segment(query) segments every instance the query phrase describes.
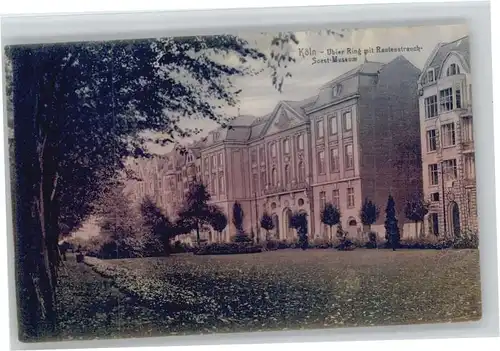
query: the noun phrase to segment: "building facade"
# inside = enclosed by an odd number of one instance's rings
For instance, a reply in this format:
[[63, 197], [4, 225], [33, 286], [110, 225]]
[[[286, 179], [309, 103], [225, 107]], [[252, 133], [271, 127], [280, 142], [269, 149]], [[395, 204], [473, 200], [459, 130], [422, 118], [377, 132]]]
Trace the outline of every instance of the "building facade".
[[[265, 212], [272, 216], [275, 227], [270, 233], [273, 238], [281, 240], [296, 240], [296, 231], [289, 226], [291, 214], [296, 211], [308, 213], [310, 238], [325, 238], [334, 234], [321, 222], [320, 212], [329, 201], [340, 208], [342, 225], [354, 238], [362, 234], [360, 210], [365, 197], [373, 201], [381, 208], [380, 218], [371, 228], [383, 236], [384, 211], [389, 194], [393, 195], [397, 205], [398, 217], [402, 231], [410, 233], [402, 226], [407, 222], [403, 213], [404, 202], [422, 192], [420, 149], [420, 130], [417, 81], [421, 72], [402, 55], [387, 63], [367, 62], [325, 84], [316, 95], [300, 101], [280, 101], [271, 113], [263, 117], [239, 116], [232, 121], [229, 128], [214, 130], [203, 140], [195, 144], [190, 154], [183, 156], [172, 153], [161, 158], [162, 167], [157, 164], [147, 168], [149, 173], [161, 172], [155, 176], [166, 180], [168, 187], [150, 189], [157, 194], [166, 194], [170, 213], [181, 202], [183, 193], [179, 189], [185, 189], [183, 172], [193, 164], [199, 177], [209, 189], [213, 200], [228, 216], [228, 226], [223, 233], [223, 241], [229, 241], [236, 231], [232, 223], [232, 206], [237, 201], [243, 206], [245, 231], [263, 239], [266, 235], [260, 227], [260, 219]], [[417, 151], [414, 158], [403, 150]], [[169, 165], [173, 159], [177, 160], [171, 170]], [[208, 228], [207, 238], [213, 238]]]
[[473, 138], [472, 93], [470, 66], [469, 38], [465, 37], [455, 41], [438, 45], [429, 58], [419, 79], [420, 95], [419, 99], [421, 128], [424, 195], [431, 205], [426, 224], [426, 233], [442, 236], [452, 237], [466, 230], [478, 231], [477, 215], [474, 136]]

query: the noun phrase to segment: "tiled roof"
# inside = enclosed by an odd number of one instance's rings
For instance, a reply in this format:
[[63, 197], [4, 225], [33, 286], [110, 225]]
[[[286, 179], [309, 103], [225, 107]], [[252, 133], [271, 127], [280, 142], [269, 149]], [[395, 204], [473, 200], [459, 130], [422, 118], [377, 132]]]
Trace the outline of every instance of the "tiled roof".
[[470, 68], [470, 48], [469, 37], [467, 36], [451, 42], [438, 44], [438, 48], [431, 62], [425, 69], [431, 68], [435, 68], [435, 75], [439, 76], [441, 72], [439, 71], [444, 61], [450, 52], [457, 52], [461, 54], [464, 58], [466, 62]]

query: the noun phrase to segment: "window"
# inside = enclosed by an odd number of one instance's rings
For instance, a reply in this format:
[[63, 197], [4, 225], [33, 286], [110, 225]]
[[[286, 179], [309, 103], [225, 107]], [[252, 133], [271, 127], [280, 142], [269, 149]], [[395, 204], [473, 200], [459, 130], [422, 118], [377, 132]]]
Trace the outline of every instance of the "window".
[[190, 154], [188, 154], [187, 157], [187, 162], [192, 162], [193, 160], [193, 156]]
[[316, 127], [317, 138], [320, 139], [324, 137], [324, 128], [323, 121], [322, 119], [318, 121], [317, 122]]
[[298, 150], [303, 150], [304, 148], [304, 135], [302, 134], [298, 136], [297, 142], [298, 146]]
[[439, 192], [435, 192], [431, 194], [431, 201], [436, 202], [438, 202], [440, 198], [439, 194], [440, 196]]
[[276, 168], [273, 168], [272, 171], [272, 184], [273, 186], [277, 186], [278, 181], [278, 177]]
[[265, 158], [264, 147], [260, 147], [259, 150], [259, 159], [261, 163], [265, 161]]
[[460, 86], [457, 86], [455, 89], [455, 104], [457, 109], [462, 108], [462, 101], [461, 90]]
[[283, 142], [284, 153], [289, 155], [290, 151], [289, 139], [285, 139]]
[[454, 63], [453, 63], [448, 67], [446, 75], [449, 76], [457, 75], [460, 74], [460, 69], [458, 65]]
[[427, 72], [427, 77], [426, 75], [427, 81], [427, 83], [431, 83], [434, 82], [435, 78], [434, 80], [434, 71], [433, 69], [429, 69]]
[[352, 128], [352, 118], [351, 111], [349, 111], [344, 113], [343, 112], [343, 116], [344, 130], [346, 131], [350, 131]]
[[325, 172], [325, 164], [324, 151], [319, 151], [318, 154], [318, 173], [320, 174], [324, 174]]
[[464, 117], [462, 120], [462, 138], [463, 142], [469, 142], [473, 141], [473, 136], [472, 121], [472, 117]]
[[426, 116], [425, 116], [427, 119], [432, 118], [437, 116], [438, 114], [437, 96], [433, 95], [428, 97], [424, 99], [425, 111]]
[[436, 213], [431, 213], [430, 219], [431, 225], [432, 234], [433, 234], [437, 236], [439, 235], [439, 225], [438, 214]]
[[325, 208], [326, 202], [326, 193], [323, 191], [319, 193], [319, 197], [320, 211], [321, 211]]
[[340, 190], [336, 189], [332, 191], [332, 203], [335, 207], [339, 208], [340, 200], [339, 191]]
[[251, 162], [252, 164], [256, 164], [257, 162], [257, 153], [256, 149], [253, 149], [251, 152]]
[[450, 123], [442, 125], [441, 129], [442, 129], [441, 133], [442, 137], [442, 145], [443, 147], [447, 147], [455, 145], [455, 127], [454, 123]]
[[453, 95], [452, 88], [446, 88], [448, 89], [441, 90], [440, 93], [440, 107], [441, 111], [448, 111], [453, 110]]
[[209, 166], [209, 160], [210, 159], [206, 158], [204, 160], [204, 165], [205, 171], [208, 170]]
[[253, 173], [252, 176], [252, 188], [253, 192], [257, 193], [258, 189], [258, 177], [257, 173]]
[[427, 151], [429, 152], [436, 151], [437, 147], [437, 145], [436, 130], [434, 129], [427, 131]]
[[329, 116], [330, 129], [330, 133], [333, 135], [337, 134], [338, 133], [337, 116], [336, 114]]
[[330, 150], [330, 161], [331, 173], [338, 172], [340, 168], [339, 163], [339, 153], [337, 148], [334, 148]]
[[475, 177], [475, 159], [474, 154], [466, 154], [464, 157], [465, 171], [465, 175], [467, 179], [474, 179]]
[[436, 164], [432, 164], [428, 166], [429, 168], [429, 181], [431, 185], [438, 185], [439, 179], [438, 165]]
[[219, 186], [219, 191], [222, 195], [223, 194], [225, 189], [224, 182], [225, 184], [224, 179], [224, 175], [222, 172], [219, 176], [219, 183], [218, 188]]
[[223, 157], [222, 153], [219, 153], [218, 158], [219, 162], [219, 166], [222, 166], [223, 164]]
[[351, 208], [355, 206], [355, 201], [354, 188], [350, 187], [348, 188], [347, 189], [347, 204], [348, 208]]
[[290, 167], [287, 163], [284, 168], [284, 184], [287, 185], [290, 183]]
[[341, 92], [341, 88], [342, 88], [340, 84], [335, 85], [332, 89], [332, 96], [335, 97], [339, 96]]
[[454, 180], [458, 177], [457, 170], [457, 164], [456, 159], [450, 159], [442, 162], [443, 172], [444, 175], [446, 180]]
[[276, 152], [277, 152], [276, 148], [276, 144], [274, 141], [271, 145], [271, 157], [274, 157], [272, 158], [276, 157]]
[[216, 155], [212, 155], [212, 167], [215, 168], [216, 168], [217, 164], [217, 162]]
[[298, 165], [298, 178], [299, 182], [304, 182], [305, 180], [305, 169], [304, 164], [301, 160]]
[[349, 144], [345, 146], [345, 167], [346, 169], [350, 169], [354, 168], [353, 148], [353, 145], [351, 144]]
[[260, 183], [261, 189], [265, 189], [266, 185], [267, 187], [266, 172], [264, 171], [262, 171], [260, 175], [261, 176]]

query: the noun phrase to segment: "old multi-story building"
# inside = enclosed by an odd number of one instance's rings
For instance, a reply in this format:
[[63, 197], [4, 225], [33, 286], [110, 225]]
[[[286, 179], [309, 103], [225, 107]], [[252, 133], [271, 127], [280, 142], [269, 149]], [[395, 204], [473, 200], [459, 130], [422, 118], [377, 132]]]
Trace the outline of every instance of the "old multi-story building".
[[470, 68], [469, 38], [465, 37], [455, 41], [438, 45], [428, 59], [419, 80], [420, 92], [420, 111], [422, 150], [424, 195], [431, 204], [427, 222], [427, 233], [448, 236], [458, 235], [464, 230], [477, 231], [475, 164], [474, 144], [472, 126], [472, 96]]
[[[263, 236], [259, 221], [264, 211], [271, 215], [275, 224], [274, 237], [282, 239], [296, 239], [295, 231], [289, 227], [290, 216], [295, 211], [305, 211], [309, 217], [311, 234], [324, 237], [328, 230], [320, 221], [320, 212], [326, 202], [332, 202], [341, 209], [343, 226], [354, 236], [361, 231], [359, 213], [363, 200], [367, 197], [384, 209], [389, 194], [393, 195], [398, 206], [400, 221], [406, 222], [401, 210], [405, 201], [421, 192], [421, 172], [421, 166], [419, 158], [410, 159], [401, 150], [407, 148], [420, 148], [417, 82], [420, 71], [401, 55], [387, 64], [367, 62], [324, 85], [316, 95], [301, 101], [281, 101], [270, 114], [262, 117], [240, 116], [233, 121], [230, 129], [219, 129], [211, 132], [201, 151], [203, 180], [208, 185], [216, 203], [227, 212], [231, 224], [231, 207], [236, 200], [242, 204], [245, 214], [245, 229]], [[383, 214], [373, 228], [383, 233]], [[234, 228], [229, 227], [226, 240], [234, 233]]]
[[284, 240], [296, 240], [296, 234], [289, 224], [293, 211], [302, 211], [308, 214], [310, 235], [315, 238], [329, 235], [327, 227], [321, 223], [320, 214], [326, 202], [333, 202], [341, 211], [343, 227], [353, 236], [360, 235], [362, 228], [359, 215], [363, 200], [367, 198], [375, 202], [381, 209], [380, 218], [372, 228], [383, 235], [384, 210], [389, 193], [395, 198], [401, 228], [406, 221], [402, 211], [405, 201], [421, 193], [421, 164], [418, 151], [413, 158], [406, 150], [420, 150], [420, 133], [417, 80], [421, 72], [402, 55], [387, 63], [367, 62], [325, 84], [316, 95], [301, 101], [280, 101], [271, 113], [263, 117], [239, 116], [233, 120], [229, 128], [212, 130], [206, 139], [197, 143], [185, 157], [172, 153], [161, 158], [161, 165], [153, 162], [149, 169], [168, 184], [162, 189], [150, 185], [152, 193], [165, 195], [168, 200], [166, 206], [175, 207], [182, 197], [181, 189], [185, 188], [184, 170], [188, 171], [193, 163], [199, 178], [208, 186], [212, 199], [227, 215], [229, 225], [223, 233], [223, 240], [229, 240], [236, 233], [232, 221], [232, 206], [237, 200], [244, 209], [244, 229], [263, 238], [264, 233], [260, 226], [260, 219], [265, 211], [272, 216], [275, 227], [271, 236]]

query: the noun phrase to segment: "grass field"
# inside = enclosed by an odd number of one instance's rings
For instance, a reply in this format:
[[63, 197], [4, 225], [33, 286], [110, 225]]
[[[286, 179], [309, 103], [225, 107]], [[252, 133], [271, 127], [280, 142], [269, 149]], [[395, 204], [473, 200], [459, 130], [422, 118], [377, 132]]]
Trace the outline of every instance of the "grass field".
[[[64, 322], [65, 328], [74, 333], [76, 329], [103, 336], [140, 336], [164, 334], [187, 334], [205, 332], [256, 331], [351, 326], [362, 326], [478, 320], [481, 314], [478, 250], [447, 250], [443, 251], [423, 250], [400, 251], [380, 250], [357, 250], [350, 252], [330, 250], [283, 250], [257, 254], [218, 256], [173, 255], [172, 257], [105, 261], [106, 263], [127, 269], [140, 276], [168, 282], [180, 288], [208, 298], [211, 303], [199, 309], [170, 311], [138, 305], [106, 280], [85, 266], [75, 266], [88, 277], [73, 278], [73, 283], [86, 285], [87, 293], [80, 293], [78, 303], [73, 297], [72, 304], [94, 304], [88, 311], [91, 330], [82, 323], [80, 329], [71, 327], [71, 323]], [[100, 290], [101, 298], [84, 297]], [[97, 308], [99, 319], [91, 316]], [[76, 319], [70, 314], [66, 314], [68, 319]]]

